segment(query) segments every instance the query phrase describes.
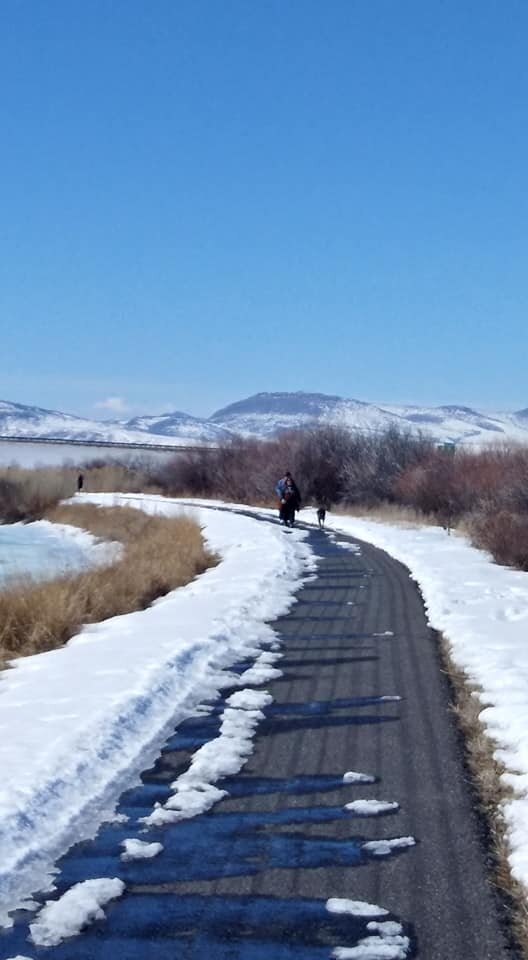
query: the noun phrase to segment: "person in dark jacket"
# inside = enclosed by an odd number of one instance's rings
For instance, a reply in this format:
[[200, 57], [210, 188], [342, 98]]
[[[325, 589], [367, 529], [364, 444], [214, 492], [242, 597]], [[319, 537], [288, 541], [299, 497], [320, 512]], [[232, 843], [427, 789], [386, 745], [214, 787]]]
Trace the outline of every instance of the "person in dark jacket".
[[79, 493], [82, 492], [84, 484], [84, 478], [82, 473], [79, 473], [77, 479], [77, 489]]
[[299, 510], [301, 505], [301, 495], [299, 489], [295, 483], [290, 472], [288, 470], [281, 479], [277, 482], [275, 490], [280, 500], [279, 509], [279, 521], [289, 527], [293, 527], [295, 518], [295, 512]]

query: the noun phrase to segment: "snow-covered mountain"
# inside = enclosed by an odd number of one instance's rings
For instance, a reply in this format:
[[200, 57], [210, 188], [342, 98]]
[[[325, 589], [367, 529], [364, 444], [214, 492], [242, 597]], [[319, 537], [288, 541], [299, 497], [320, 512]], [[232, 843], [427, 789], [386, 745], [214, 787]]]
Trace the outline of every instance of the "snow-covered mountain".
[[157, 443], [174, 444], [188, 444], [196, 441], [192, 429], [186, 433], [182, 426], [182, 436], [151, 435], [147, 430], [120, 422], [92, 420], [42, 408], [4, 401], [0, 401], [0, 436], [34, 439], [50, 439], [135, 444]]
[[221, 426], [243, 436], [269, 437], [282, 430], [310, 426], [319, 423], [337, 425], [364, 432], [379, 432], [392, 425], [422, 433], [444, 442], [483, 444], [503, 439], [528, 443], [528, 409], [512, 413], [485, 413], [463, 406], [453, 405], [430, 407], [377, 404], [330, 395], [302, 393], [260, 393], [222, 409], [213, 414], [211, 420]]
[[197, 443], [217, 443], [231, 435], [229, 430], [211, 421], [191, 416], [182, 412], [176, 411], [156, 416], [139, 416], [127, 421], [124, 425], [129, 430], [145, 432], [152, 435], [158, 441], [162, 436], [169, 442], [193, 441]]
[[177, 411], [157, 416], [138, 416], [126, 421], [98, 421], [17, 403], [0, 402], [0, 437], [15, 437], [146, 444], [182, 445], [213, 444], [235, 435], [250, 437], [267, 438], [287, 429], [299, 429], [317, 424], [332, 424], [363, 432], [379, 432], [392, 425], [422, 433], [439, 441], [480, 445], [504, 439], [528, 443], [528, 408], [510, 413], [486, 413], [463, 406], [450, 405], [431, 407], [377, 404], [325, 394], [296, 392], [292, 393], [260, 393], [219, 410], [206, 420]]

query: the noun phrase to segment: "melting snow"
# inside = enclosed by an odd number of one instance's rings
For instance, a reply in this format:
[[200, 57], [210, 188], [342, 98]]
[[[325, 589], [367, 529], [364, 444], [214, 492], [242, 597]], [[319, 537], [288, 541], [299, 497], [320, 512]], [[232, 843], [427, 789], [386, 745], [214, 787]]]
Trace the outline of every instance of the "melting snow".
[[156, 806], [152, 814], [142, 820], [147, 826], [158, 826], [184, 819], [188, 819], [206, 811], [228, 793], [213, 786], [216, 781], [239, 772], [253, 749], [253, 735], [258, 722], [265, 717], [261, 709], [273, 700], [268, 693], [248, 689], [234, 693], [226, 702], [227, 706], [223, 712], [219, 735], [199, 748], [192, 757], [190, 767], [170, 786], [174, 793], [165, 804]]
[[100, 920], [106, 918], [102, 907], [112, 900], [121, 896], [126, 886], [121, 879], [88, 879], [75, 885], [56, 901], [47, 901], [34, 922], [30, 925], [31, 939], [37, 946], [55, 946], [65, 938], [78, 934], [86, 926], [95, 920]]
[[363, 773], [359, 772], [349, 771], [344, 774], [343, 779], [344, 783], [355, 783], [370, 784], [375, 783], [376, 778], [368, 774]]
[[399, 803], [392, 801], [382, 801], [374, 799], [359, 799], [348, 803], [345, 806], [346, 809], [359, 816], [374, 816], [393, 811], [399, 810]]
[[138, 839], [126, 839], [121, 843], [125, 850], [121, 855], [121, 860], [126, 861], [144, 859], [151, 859], [163, 851], [163, 845], [158, 842], [149, 843]]
[[331, 898], [327, 900], [326, 907], [329, 912], [339, 914], [348, 914], [360, 917], [385, 916], [389, 911], [384, 908], [378, 906], [367, 902], [340, 898]]

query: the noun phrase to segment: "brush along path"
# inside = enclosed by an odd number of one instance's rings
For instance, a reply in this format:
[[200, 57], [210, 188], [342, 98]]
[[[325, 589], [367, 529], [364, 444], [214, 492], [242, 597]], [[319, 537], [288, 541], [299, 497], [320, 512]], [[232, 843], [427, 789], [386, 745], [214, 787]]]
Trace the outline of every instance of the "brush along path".
[[60, 506], [46, 515], [51, 521], [78, 526], [105, 540], [120, 541], [123, 545], [122, 555], [107, 566], [91, 568], [83, 572], [37, 583], [28, 581], [0, 591], [0, 661], [59, 648], [80, 630], [83, 624], [99, 622], [110, 617], [143, 609], [157, 598], [186, 583], [218, 561], [205, 548], [199, 527], [191, 519], [183, 517], [153, 517], [128, 507], [101, 508], [90, 504], [75, 504]]
[[[435, 637], [427, 626], [421, 599], [406, 570], [382, 552], [362, 543], [359, 552], [341, 547], [320, 531], [311, 531], [310, 541], [319, 557], [317, 576], [306, 584], [291, 612], [273, 625], [283, 642], [282, 674], [265, 683], [275, 701], [267, 706], [255, 734], [255, 749], [241, 770], [215, 784], [228, 794], [206, 813], [139, 834], [137, 820], [151, 815], [155, 801], [165, 805], [172, 794], [168, 785], [187, 772], [191, 755], [220, 734], [232, 688], [211, 713], [183, 722], [142, 784], [123, 795], [119, 810], [130, 821], [103, 828], [94, 842], [76, 847], [63, 859], [57, 885], [60, 895], [80, 881], [96, 877], [121, 878], [126, 894], [105, 908], [107, 919], [60, 946], [45, 950], [50, 960], [154, 960], [297, 960], [421, 957], [425, 960], [502, 960], [516, 956], [507, 943], [500, 904], [487, 877], [485, 844], [465, 776], [461, 748], [448, 706], [449, 692], [439, 666]], [[163, 850], [137, 860], [120, 858], [127, 838], [161, 843]], [[10, 956], [28, 953], [22, 926], [9, 936]], [[239, 664], [241, 674], [251, 664]]]

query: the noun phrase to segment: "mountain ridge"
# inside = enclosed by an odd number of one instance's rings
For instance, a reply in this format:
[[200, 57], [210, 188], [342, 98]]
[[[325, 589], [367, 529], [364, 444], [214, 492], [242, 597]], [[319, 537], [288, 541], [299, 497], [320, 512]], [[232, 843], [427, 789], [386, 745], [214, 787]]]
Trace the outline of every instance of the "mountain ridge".
[[114, 443], [185, 445], [214, 444], [234, 436], [269, 438], [285, 430], [307, 428], [318, 424], [335, 425], [362, 432], [379, 432], [392, 426], [425, 434], [438, 441], [462, 444], [481, 444], [500, 439], [528, 443], [528, 407], [514, 412], [486, 413], [465, 405], [447, 404], [431, 407], [415, 405], [379, 404], [327, 394], [298, 391], [294, 392], [261, 392], [218, 409], [208, 418], [196, 417], [181, 411], [171, 411], [158, 415], [135, 416], [127, 420], [97, 420], [9, 401], [0, 401], [0, 436], [7, 438], [78, 440]]

